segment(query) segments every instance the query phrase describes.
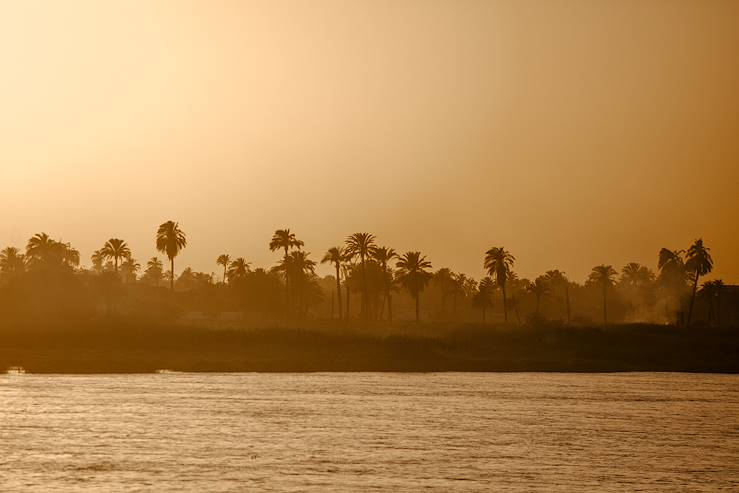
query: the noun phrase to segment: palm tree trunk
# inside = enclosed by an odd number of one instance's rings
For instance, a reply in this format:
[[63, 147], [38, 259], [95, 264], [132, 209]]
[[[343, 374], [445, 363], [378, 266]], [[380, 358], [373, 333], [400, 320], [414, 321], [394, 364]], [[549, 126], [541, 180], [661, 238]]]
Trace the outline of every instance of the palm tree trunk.
[[607, 327], [607, 284], [604, 284], [603, 289], [603, 309], [604, 323], [604, 327]]
[[693, 312], [694, 302], [695, 301], [699, 276], [698, 272], [696, 270], [691, 300], [689, 307], [688, 317], [687, 322], [687, 326], [690, 326]]
[[365, 263], [365, 259], [364, 255], [361, 256], [362, 272], [362, 282], [363, 286], [362, 289], [363, 291], [362, 296], [361, 313], [364, 320], [367, 321], [369, 317], [368, 316], [368, 291], [366, 278]]
[[285, 288], [286, 292], [285, 296], [286, 308], [286, 318], [287, 316], [289, 319], [291, 301], [291, 297], [289, 277], [288, 254], [289, 254], [287, 245], [284, 248], [284, 255], [285, 277]]
[[172, 293], [174, 290], [174, 257], [170, 257], [171, 268], [170, 273], [171, 273], [170, 286]]
[[115, 272], [117, 275], [119, 271], [118, 266], [118, 256], [114, 257], [114, 264]]
[[340, 267], [338, 263], [336, 265], [336, 281], [337, 285], [336, 286], [337, 292], [338, 310], [339, 320], [343, 320], [343, 312], [342, 303], [341, 290], [340, 271]]
[[391, 322], [393, 321], [392, 302], [392, 295], [390, 291], [388, 290], [387, 298], [388, 308], [388, 321]]
[[227, 266], [228, 265], [224, 264], [223, 282], [225, 284], [226, 284]]
[[417, 324], [420, 320], [420, 294], [416, 294], [415, 299], [415, 306], [416, 322]]
[[507, 317], [507, 307], [506, 294], [505, 283], [501, 284], [503, 300], [504, 321], [507, 325], [508, 320]]

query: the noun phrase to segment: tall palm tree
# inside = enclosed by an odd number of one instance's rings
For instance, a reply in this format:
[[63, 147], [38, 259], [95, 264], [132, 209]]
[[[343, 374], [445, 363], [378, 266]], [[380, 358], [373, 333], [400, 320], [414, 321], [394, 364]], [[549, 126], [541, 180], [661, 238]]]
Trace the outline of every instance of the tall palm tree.
[[361, 312], [364, 319], [367, 320], [368, 316], [368, 291], [366, 273], [366, 260], [371, 257], [376, 247], [374, 242], [375, 236], [368, 233], [356, 233], [349, 236], [345, 241], [346, 245], [345, 253], [348, 258], [353, 259], [358, 257], [361, 265], [362, 287], [362, 297]]
[[[321, 261], [322, 264], [329, 263], [334, 266], [336, 274], [336, 286], [339, 320], [343, 320], [343, 310], [341, 290], [341, 266], [344, 259], [344, 249], [340, 246], [336, 247], [333, 247], [328, 250]], [[333, 318], [333, 311], [332, 316]]]
[[278, 264], [276, 271], [285, 271], [285, 276], [291, 278], [291, 288], [296, 297], [295, 297], [297, 313], [302, 313], [303, 309], [303, 300], [308, 282], [315, 273], [316, 262], [308, 258], [311, 253], [300, 250], [292, 252]]
[[699, 277], [706, 275], [711, 272], [713, 265], [713, 261], [710, 252], [710, 248], [705, 247], [702, 239], [698, 239], [694, 243], [688, 250], [686, 256], [685, 269], [690, 272], [693, 278], [693, 285], [691, 301], [690, 303], [687, 323], [690, 325], [692, 317], [694, 303], [696, 295]]
[[392, 308], [392, 298], [393, 276], [392, 268], [389, 266], [390, 262], [398, 257], [397, 253], [393, 248], [385, 247], [376, 247], [372, 253], [373, 260], [378, 263], [384, 276], [384, 296], [387, 303], [388, 313], [388, 321], [392, 322], [393, 317]]
[[526, 290], [531, 293], [535, 295], [536, 299], [536, 314], [539, 315], [540, 313], [540, 306], [541, 298], [548, 293], [550, 288], [547, 281], [545, 277], [539, 276], [532, 282], [527, 282], [526, 286]]
[[0, 252], [0, 273], [6, 276], [15, 276], [25, 271], [25, 257], [18, 248], [12, 247], [7, 247]]
[[104, 245], [100, 252], [104, 258], [113, 260], [115, 273], [118, 274], [119, 260], [131, 257], [131, 250], [125, 241], [117, 238], [110, 238]]
[[[295, 233], [294, 235], [289, 228], [276, 230], [269, 244], [270, 251], [274, 252], [281, 249], [284, 251], [283, 263], [287, 266], [289, 251], [294, 248], [299, 250], [304, 246], [304, 242], [297, 239]], [[287, 270], [284, 271], [285, 281], [286, 303], [287, 312], [290, 313], [290, 272]]]
[[242, 256], [231, 262], [227, 274], [227, 278], [229, 283], [236, 280], [245, 278], [250, 271], [251, 267], [250, 263], [246, 261]]
[[156, 247], [158, 251], [166, 254], [170, 262], [170, 289], [174, 293], [174, 281], [175, 277], [174, 264], [174, 259], [187, 244], [186, 234], [182, 231], [177, 223], [170, 220], [160, 225], [157, 231], [156, 238]]
[[486, 252], [484, 266], [488, 273], [502, 290], [504, 318], [504, 322], [508, 323], [507, 312], [506, 289], [506, 282], [510, 274], [515, 258], [506, 250], [502, 247], [493, 247]]
[[614, 284], [614, 278], [618, 273], [609, 265], [600, 265], [593, 268], [589, 277], [589, 280], [594, 283], [601, 286], [602, 290], [603, 304], [604, 327], [607, 326], [607, 294], [608, 288]]
[[415, 301], [415, 310], [416, 322], [420, 321], [420, 294], [428, 283], [431, 277], [431, 273], [428, 270], [432, 268], [432, 264], [423, 256], [418, 252], [406, 252], [406, 253], [400, 257], [396, 265], [398, 269], [398, 280], [409, 292]]
[[570, 324], [570, 309], [569, 286], [569, 281], [566, 276], [565, 273], [557, 269], [546, 271], [543, 277], [551, 287], [554, 290], [559, 289], [563, 289], [564, 291], [565, 311], [567, 324]]
[[229, 255], [227, 254], [223, 254], [219, 256], [218, 257], [216, 263], [218, 265], [223, 267], [223, 282], [225, 285], [227, 278], [227, 272], [231, 259]]

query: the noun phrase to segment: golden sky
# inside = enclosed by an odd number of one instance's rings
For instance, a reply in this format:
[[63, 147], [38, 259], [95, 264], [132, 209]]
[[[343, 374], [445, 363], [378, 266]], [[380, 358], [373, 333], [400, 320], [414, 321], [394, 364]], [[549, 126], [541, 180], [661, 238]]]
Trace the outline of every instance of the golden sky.
[[291, 227], [317, 257], [355, 231], [368, 231], [396, 250], [422, 250], [434, 264], [480, 276], [484, 251], [495, 244], [507, 247], [517, 258], [516, 271], [529, 278], [556, 266], [581, 282], [594, 264], [639, 261], [654, 268], [659, 247], [684, 248], [701, 235], [715, 256], [715, 277], [739, 282], [739, 2], [730, 0], [564, 1], [367, 0], [361, 1], [3, 1], [0, 17], [0, 245], [21, 245], [39, 230], [74, 243], [85, 259], [109, 237], [126, 238], [140, 262], [155, 254], [153, 236], [159, 222], [178, 220], [191, 241], [178, 264], [212, 272], [219, 253], [245, 257], [256, 265], [271, 265], [277, 257], [266, 249], [275, 228]]

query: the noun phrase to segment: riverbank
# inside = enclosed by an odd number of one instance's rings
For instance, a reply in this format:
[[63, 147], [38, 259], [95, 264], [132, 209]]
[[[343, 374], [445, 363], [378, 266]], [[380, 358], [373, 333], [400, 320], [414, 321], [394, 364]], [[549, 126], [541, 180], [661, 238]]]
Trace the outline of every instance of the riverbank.
[[739, 373], [739, 329], [678, 328], [666, 326], [635, 325], [604, 328], [508, 328], [484, 326], [462, 326], [454, 328], [424, 327], [409, 326], [387, 330], [327, 328], [278, 328], [239, 330], [216, 330], [196, 328], [92, 324], [78, 329], [7, 329], [0, 331], [0, 368], [23, 367], [28, 373], [148, 373], [162, 370], [204, 372], [318, 372], [377, 371], [381, 372], [510, 371], [602, 372], [653, 371]]

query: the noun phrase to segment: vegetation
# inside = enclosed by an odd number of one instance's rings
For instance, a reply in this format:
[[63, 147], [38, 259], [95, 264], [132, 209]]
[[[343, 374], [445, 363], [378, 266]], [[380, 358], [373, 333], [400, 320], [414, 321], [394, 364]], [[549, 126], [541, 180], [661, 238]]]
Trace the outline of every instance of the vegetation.
[[[556, 325], [591, 326], [600, 321], [603, 326], [628, 323], [656, 323], [683, 326], [724, 326], [736, 323], [739, 303], [737, 289], [718, 280], [699, 283], [714, 267], [709, 248], [699, 239], [688, 250], [661, 249], [657, 256], [657, 274], [644, 265], [630, 262], [618, 271], [609, 265], [595, 266], [585, 284], [574, 283], [562, 270], [551, 269], [532, 280], [519, 278], [514, 269], [515, 257], [503, 247], [491, 247], [479, 260], [489, 275], [479, 281], [443, 266], [433, 272], [430, 260], [418, 250], [398, 255], [392, 247], [378, 245], [375, 235], [356, 232], [321, 256], [321, 263], [331, 265], [332, 275], [316, 275], [317, 263], [290, 229], [276, 230], [267, 246], [282, 255], [275, 266], [253, 268], [247, 258], [223, 253], [214, 260], [221, 273], [217, 282], [212, 275], [185, 267], [177, 276], [174, 260], [188, 243], [186, 234], [175, 221], [166, 221], [155, 232], [153, 246], [170, 260], [168, 271], [158, 257], [150, 257], [142, 269], [125, 240], [111, 237], [90, 258], [90, 267], [80, 266], [80, 253], [68, 243], [41, 232], [30, 238], [24, 250], [11, 246], [0, 250], [0, 327], [28, 320], [56, 320], [68, 323], [110, 318], [132, 318], [180, 324], [200, 323], [215, 327], [300, 326], [307, 321], [341, 320], [344, 328], [361, 319], [365, 327], [390, 327], [408, 320], [454, 324], [477, 322], [508, 325], [511, 314], [514, 326]], [[361, 309], [352, 313], [352, 300], [361, 299]], [[160, 287], [168, 280], [169, 290]]]

